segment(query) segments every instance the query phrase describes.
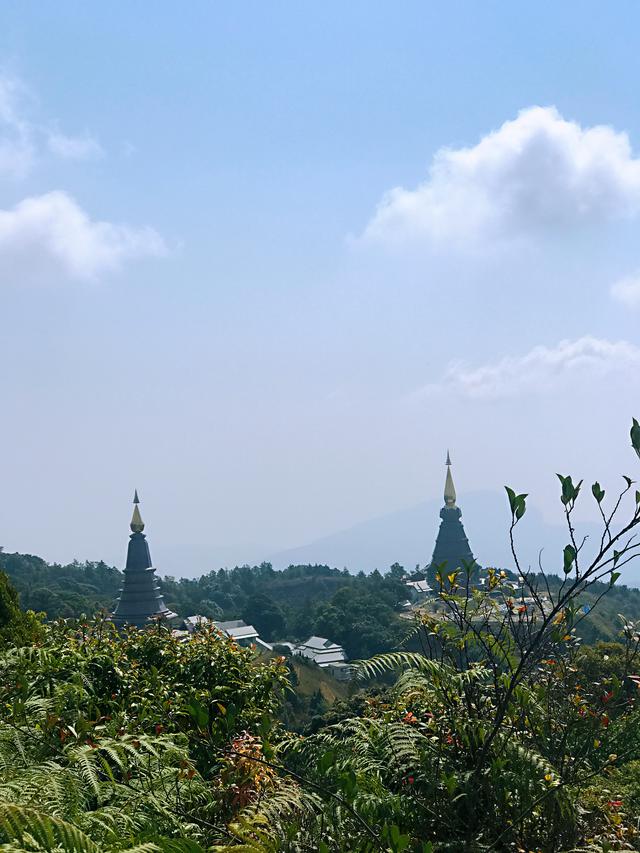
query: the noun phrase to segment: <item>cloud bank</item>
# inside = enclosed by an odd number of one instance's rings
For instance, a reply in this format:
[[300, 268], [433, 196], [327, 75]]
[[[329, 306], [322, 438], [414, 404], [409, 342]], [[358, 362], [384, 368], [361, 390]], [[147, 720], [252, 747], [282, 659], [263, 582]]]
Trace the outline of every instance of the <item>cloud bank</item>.
[[6, 278], [32, 278], [34, 274], [46, 270], [78, 279], [93, 279], [105, 272], [118, 269], [125, 260], [143, 256], [160, 256], [166, 253], [166, 248], [160, 236], [151, 228], [133, 228], [108, 222], [93, 221], [70, 195], [60, 191], [54, 191], [41, 196], [26, 198], [11, 210], [0, 210], [0, 265]]
[[623, 278], [612, 285], [611, 289], [611, 293], [614, 299], [615, 299], [627, 307], [636, 309], [640, 307], [640, 272]]
[[626, 341], [615, 342], [588, 336], [573, 340], [562, 340], [555, 347], [537, 346], [521, 356], [506, 356], [496, 362], [474, 367], [459, 362], [450, 365], [440, 382], [425, 387], [420, 393], [430, 396], [451, 393], [468, 398], [490, 400], [516, 396], [526, 393], [542, 393], [563, 388], [567, 384], [587, 379], [591, 382], [595, 379], [617, 374], [636, 378], [640, 366], [640, 347]]
[[395, 244], [413, 241], [435, 244], [475, 244], [483, 241], [500, 242], [633, 216], [640, 212], [640, 159], [634, 158], [627, 134], [605, 126], [582, 127], [576, 122], [565, 120], [555, 108], [531, 107], [520, 112], [517, 117], [484, 137], [473, 148], [442, 148], [435, 155], [426, 181], [413, 190], [400, 187], [390, 190], [381, 200], [363, 235], [363, 241]]
[[80, 135], [71, 135], [32, 120], [29, 116], [28, 105], [32, 99], [26, 86], [18, 79], [0, 74], [0, 177], [22, 178], [30, 174], [38, 161], [47, 153], [61, 159], [70, 160], [87, 160], [104, 156], [104, 150], [97, 140], [87, 131]]
[[23, 178], [32, 170], [36, 152], [32, 126], [21, 114], [20, 105], [25, 96], [25, 90], [22, 84], [17, 80], [0, 75], [0, 178]]
[[60, 158], [70, 160], [88, 160], [104, 156], [104, 150], [97, 140], [87, 132], [80, 136], [71, 136], [58, 132], [53, 132], [48, 135], [47, 143], [49, 151]]
[[[128, 260], [148, 256], [161, 256], [167, 253], [166, 245], [158, 233], [150, 227], [134, 227], [93, 219], [72, 196], [60, 189], [25, 198], [12, 208], [0, 210], [0, 271], [4, 282], [46, 281], [63, 279], [92, 280], [105, 273], [117, 270]], [[69, 161], [82, 161], [102, 156], [104, 152], [98, 141], [87, 132], [80, 136], [72, 136], [33, 121], [27, 117], [29, 94], [25, 86], [18, 80], [0, 75], [0, 179], [19, 180], [29, 175], [46, 154]]]

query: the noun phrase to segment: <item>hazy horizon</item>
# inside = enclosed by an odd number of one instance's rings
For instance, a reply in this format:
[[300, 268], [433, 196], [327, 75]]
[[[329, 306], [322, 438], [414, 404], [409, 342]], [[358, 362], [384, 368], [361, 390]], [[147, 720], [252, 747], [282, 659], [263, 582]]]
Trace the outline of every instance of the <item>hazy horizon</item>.
[[[599, 482], [612, 494], [625, 474], [640, 479], [628, 435], [632, 415], [640, 417], [640, 115], [637, 104], [639, 6], [621, 1], [616, 14], [593, 2], [542, 8], [499, 3], [304, 5], [248, 2], [225, 7], [196, 0], [178, 14], [171, 6], [61, 2], [6, 4], [0, 13], [0, 367], [3, 408], [1, 420], [0, 546], [53, 560], [102, 559], [122, 565], [134, 487], [139, 490], [153, 551], [184, 546], [275, 555], [442, 497], [446, 448], [451, 448], [459, 499], [481, 491], [502, 497], [505, 483], [527, 494], [543, 525], [562, 521], [556, 471]], [[588, 525], [597, 518], [588, 492], [578, 514]], [[438, 518], [424, 522], [427, 559]]]

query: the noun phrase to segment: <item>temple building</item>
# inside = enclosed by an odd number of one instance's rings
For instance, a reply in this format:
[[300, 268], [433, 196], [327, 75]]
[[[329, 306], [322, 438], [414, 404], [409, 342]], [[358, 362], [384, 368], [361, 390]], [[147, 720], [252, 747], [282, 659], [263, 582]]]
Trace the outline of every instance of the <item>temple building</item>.
[[[441, 521], [431, 562], [427, 567], [427, 580], [432, 590], [436, 591], [441, 587], [435, 575], [441, 574], [446, 580], [446, 576], [459, 569], [471, 572], [471, 583], [477, 584], [480, 568], [471, 550], [461, 519], [461, 510], [456, 504], [456, 493], [451, 472], [451, 462], [449, 452], [447, 452], [446, 464], [447, 468], [444, 495], [444, 506], [440, 512]], [[464, 584], [464, 577], [459, 580]]]
[[148, 542], [143, 532], [144, 526], [139, 509], [139, 499], [136, 491], [134, 497], [134, 508], [130, 527], [132, 532], [129, 540], [123, 587], [111, 620], [119, 627], [129, 625], [142, 628], [150, 624], [150, 620], [160, 619], [169, 620], [176, 618], [176, 614], [169, 610], [164, 602], [151, 560]]

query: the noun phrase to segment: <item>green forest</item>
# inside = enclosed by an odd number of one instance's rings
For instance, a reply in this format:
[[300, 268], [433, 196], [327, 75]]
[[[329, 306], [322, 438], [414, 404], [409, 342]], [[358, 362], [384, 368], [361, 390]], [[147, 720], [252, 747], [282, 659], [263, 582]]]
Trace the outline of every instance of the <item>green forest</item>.
[[[211, 572], [195, 580], [164, 580], [167, 603], [182, 616], [192, 613], [250, 620], [270, 639], [302, 638], [313, 630], [344, 644], [353, 662], [353, 682], [332, 691], [316, 667], [240, 646], [207, 624], [186, 639], [161, 623], [117, 632], [107, 613], [121, 582], [121, 573], [101, 563], [52, 566], [35, 557], [2, 553], [0, 560], [0, 849], [8, 851], [169, 851], [234, 853], [343, 853], [469, 851], [579, 851], [640, 850], [640, 592], [618, 585], [624, 566], [637, 555], [640, 491], [626, 475], [618, 494], [559, 474], [559, 505], [568, 533], [557, 576], [527, 570], [517, 560], [518, 525], [526, 523], [527, 495], [508, 488], [514, 572], [489, 568], [483, 585], [476, 584], [474, 567], [437, 566], [435, 596], [408, 619], [397, 608], [405, 595], [401, 567], [357, 577], [321, 566], [294, 566], [280, 573], [266, 565]], [[572, 521], [577, 503], [593, 500], [602, 520], [602, 537], [588, 555]], [[301, 691], [309, 697], [305, 721], [295, 714]], [[640, 457], [640, 426], [634, 421], [631, 445]]]
[[[266, 641], [289, 640], [302, 641], [312, 634], [328, 637], [343, 646], [351, 659], [360, 659], [397, 648], [412, 627], [398, 615], [398, 603], [408, 596], [402, 579], [404, 568], [395, 563], [384, 575], [377, 571], [355, 575], [323, 565], [298, 565], [277, 572], [267, 562], [257, 566], [214, 570], [195, 579], [162, 578], [162, 588], [167, 605], [181, 617], [198, 614], [217, 620], [240, 618], [255, 626]], [[18, 592], [23, 609], [46, 613], [48, 619], [73, 618], [110, 611], [123, 582], [122, 572], [101, 562], [76, 562], [66, 565], [50, 564], [35, 556], [0, 551], [0, 566]], [[596, 584], [580, 592], [583, 604], [592, 604], [607, 589], [607, 596], [601, 599], [597, 609], [580, 626], [580, 637], [589, 642], [614, 640], [620, 631], [618, 614], [622, 612], [630, 619], [640, 619], [640, 590], [621, 585]], [[424, 578], [423, 572], [409, 572], [410, 577]], [[551, 575], [549, 583], [557, 586], [560, 582]]]

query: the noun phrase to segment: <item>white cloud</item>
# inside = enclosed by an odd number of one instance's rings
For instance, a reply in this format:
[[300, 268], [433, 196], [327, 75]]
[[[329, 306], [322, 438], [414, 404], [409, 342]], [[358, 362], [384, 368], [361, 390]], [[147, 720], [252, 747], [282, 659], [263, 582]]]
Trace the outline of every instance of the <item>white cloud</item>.
[[475, 367], [460, 362], [451, 364], [440, 382], [428, 386], [419, 393], [431, 396], [446, 393], [451, 393], [475, 399], [492, 399], [515, 396], [525, 393], [541, 393], [555, 390], [585, 379], [592, 383], [595, 378], [617, 374], [636, 378], [640, 365], [640, 347], [625, 341], [614, 342], [586, 336], [575, 340], [563, 340], [554, 347], [537, 346], [522, 356], [507, 356], [493, 363]]
[[138, 257], [164, 255], [167, 248], [157, 232], [150, 228], [139, 228], [92, 220], [73, 198], [59, 190], [39, 196], [26, 198], [10, 210], [0, 210], [0, 268], [2, 280], [19, 282], [34, 278], [54, 278], [61, 275], [78, 279], [90, 280], [105, 272], [118, 269], [123, 261]]
[[363, 235], [364, 240], [397, 243], [416, 240], [431, 243], [475, 243], [483, 241], [502, 241], [575, 227], [581, 224], [633, 216], [640, 212], [640, 160], [633, 157], [627, 134], [605, 126], [582, 127], [575, 122], [565, 120], [555, 108], [532, 107], [521, 111], [517, 117], [484, 137], [474, 147], [453, 149], [443, 148], [436, 153], [426, 181], [413, 190], [400, 187], [393, 189], [383, 197]]
[[104, 155], [104, 150], [97, 140], [92, 136], [86, 132], [81, 136], [71, 136], [58, 132], [53, 132], [49, 134], [47, 142], [49, 150], [55, 155], [64, 159], [88, 160], [98, 158]]
[[618, 301], [630, 308], [640, 308], [640, 272], [633, 275], [625, 277], [613, 284], [611, 288], [611, 295]]
[[105, 152], [98, 141], [87, 131], [77, 136], [69, 135], [33, 120], [30, 116], [29, 106], [32, 98], [28, 89], [20, 79], [0, 74], [0, 177], [23, 178], [31, 172], [35, 164], [47, 150], [51, 154], [62, 159], [86, 160], [102, 156]]
[[[78, 202], [64, 191], [58, 190], [26, 198], [10, 209], [0, 209], [0, 282], [48, 281], [63, 278], [91, 280], [106, 272], [116, 270], [127, 260], [145, 256], [159, 256], [167, 253], [166, 245], [158, 233], [150, 227], [139, 228], [91, 219]], [[30, 93], [20, 80], [0, 74], [0, 178], [22, 178], [29, 174], [38, 160], [47, 152], [65, 160], [84, 160], [101, 156], [104, 152], [98, 141], [87, 130], [81, 136], [71, 136], [54, 129], [55, 125], [38, 123], [30, 118]]]
[[35, 157], [36, 149], [31, 125], [21, 115], [20, 105], [25, 99], [25, 89], [19, 81], [5, 76], [0, 76], [0, 177], [22, 178], [31, 170]]

